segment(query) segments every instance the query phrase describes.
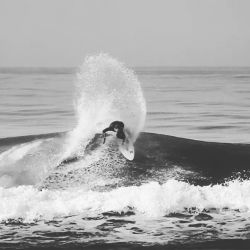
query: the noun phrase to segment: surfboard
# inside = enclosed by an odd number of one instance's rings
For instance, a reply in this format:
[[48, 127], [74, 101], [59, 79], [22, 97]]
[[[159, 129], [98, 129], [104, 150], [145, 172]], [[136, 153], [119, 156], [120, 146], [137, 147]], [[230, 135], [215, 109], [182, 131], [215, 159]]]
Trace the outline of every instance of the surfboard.
[[122, 145], [122, 142], [119, 146], [119, 150], [125, 158], [131, 161], [134, 159], [135, 151], [134, 152], [134, 147], [132, 143], [130, 141], [126, 140]]

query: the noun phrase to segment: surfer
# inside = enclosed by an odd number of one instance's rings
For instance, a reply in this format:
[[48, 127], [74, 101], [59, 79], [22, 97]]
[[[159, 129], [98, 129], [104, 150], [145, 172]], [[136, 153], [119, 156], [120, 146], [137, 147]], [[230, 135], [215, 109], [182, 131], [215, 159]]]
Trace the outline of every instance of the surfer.
[[106, 139], [106, 132], [111, 131], [116, 132], [116, 137], [123, 140], [123, 144], [125, 142], [125, 138], [126, 138], [124, 131], [124, 123], [120, 121], [116, 121], [112, 122], [109, 126], [110, 127], [105, 128], [103, 131], [104, 140], [103, 143], [105, 143]]

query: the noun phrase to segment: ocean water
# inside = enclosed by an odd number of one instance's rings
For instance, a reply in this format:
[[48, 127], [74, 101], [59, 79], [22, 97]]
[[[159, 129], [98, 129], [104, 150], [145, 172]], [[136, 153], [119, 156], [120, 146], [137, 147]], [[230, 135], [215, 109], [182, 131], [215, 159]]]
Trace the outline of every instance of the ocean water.
[[[23, 249], [44, 247], [72, 249], [89, 248], [123, 249], [154, 248], [250, 249], [250, 182], [249, 177], [250, 143], [250, 68], [136, 68], [132, 71], [116, 60], [106, 55], [100, 55], [87, 58], [81, 67], [69, 69], [65, 68], [50, 69], [42, 68], [0, 68], [0, 143], [0, 248], [12, 248]], [[114, 120], [123, 120], [130, 131], [135, 142], [135, 158], [132, 162], [127, 160], [119, 153], [116, 140], [112, 135], [107, 138], [107, 143], [103, 144], [100, 134], [103, 128]]]
[[[250, 120], [249, 111], [250, 99], [249, 95], [250, 91], [250, 68], [135, 68], [134, 70], [140, 81], [147, 104], [147, 116], [144, 131], [159, 133], [200, 140], [221, 142], [250, 143]], [[0, 69], [0, 113], [1, 117], [0, 130], [0, 138], [72, 130], [76, 125], [77, 121], [74, 110], [74, 104], [76, 92], [76, 86], [78, 68], [73, 69], [65, 68], [48, 69], [44, 68], [28, 69], [17, 68], [11, 69]]]

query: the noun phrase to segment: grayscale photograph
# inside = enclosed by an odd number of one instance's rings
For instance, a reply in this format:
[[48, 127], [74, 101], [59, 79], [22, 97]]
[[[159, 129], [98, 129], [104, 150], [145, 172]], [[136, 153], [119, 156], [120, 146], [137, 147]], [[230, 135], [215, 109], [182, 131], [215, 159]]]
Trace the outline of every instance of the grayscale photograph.
[[0, 0], [0, 249], [38, 250], [42, 249], [67, 250], [89, 249], [98, 250], [176, 250], [180, 249], [225, 250], [250, 249], [250, 1], [245, 0]]

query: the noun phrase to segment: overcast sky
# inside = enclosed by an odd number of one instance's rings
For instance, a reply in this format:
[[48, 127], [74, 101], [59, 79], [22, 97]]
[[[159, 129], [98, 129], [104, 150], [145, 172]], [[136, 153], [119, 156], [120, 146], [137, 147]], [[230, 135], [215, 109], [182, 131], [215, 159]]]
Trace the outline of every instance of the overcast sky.
[[245, 0], [0, 0], [0, 66], [79, 66], [86, 55], [101, 52], [106, 52], [131, 66], [250, 66], [250, 0]]

